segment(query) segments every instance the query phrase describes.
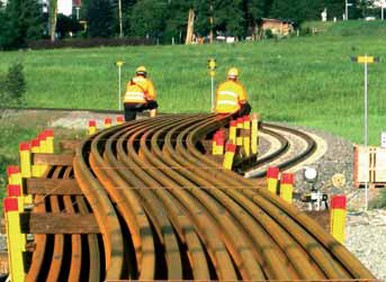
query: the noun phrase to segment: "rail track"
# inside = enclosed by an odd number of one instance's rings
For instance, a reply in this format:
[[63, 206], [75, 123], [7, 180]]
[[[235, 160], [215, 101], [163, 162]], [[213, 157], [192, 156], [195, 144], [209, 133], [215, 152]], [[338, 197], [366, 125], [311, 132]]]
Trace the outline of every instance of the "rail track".
[[[167, 115], [156, 118], [140, 120], [104, 130], [88, 138], [78, 147], [72, 163], [52, 165], [44, 177], [56, 183], [50, 193], [35, 193], [33, 213], [74, 216], [79, 215], [91, 217], [89, 223], [78, 226], [78, 231], [34, 235], [34, 249], [28, 271], [28, 281], [89, 281], [131, 279], [146, 280], [178, 280], [185, 279], [204, 280], [303, 281], [321, 281], [326, 280], [345, 281], [371, 281], [375, 278], [348, 250], [311, 219], [292, 206], [257, 185], [255, 179], [247, 179], [231, 171], [223, 170], [217, 161], [206, 153], [205, 143], [214, 131], [228, 124], [230, 117], [207, 115]], [[64, 186], [79, 192], [64, 193]], [[55, 189], [63, 191], [55, 194]]]

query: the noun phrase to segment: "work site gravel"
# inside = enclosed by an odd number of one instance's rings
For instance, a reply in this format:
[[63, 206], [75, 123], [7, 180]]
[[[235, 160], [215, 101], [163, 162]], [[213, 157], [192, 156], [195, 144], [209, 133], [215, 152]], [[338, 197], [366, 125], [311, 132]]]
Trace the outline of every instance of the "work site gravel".
[[[369, 268], [378, 279], [386, 279], [386, 211], [379, 209], [371, 210], [367, 212], [363, 212], [364, 202], [364, 194], [363, 189], [359, 190], [354, 187], [353, 174], [353, 144], [345, 139], [335, 136], [329, 133], [300, 126], [286, 125], [309, 132], [318, 136], [325, 140], [328, 146], [327, 153], [311, 165], [318, 170], [319, 175], [316, 187], [325, 193], [332, 194], [346, 194], [348, 197], [348, 213], [345, 245], [352, 252]], [[87, 130], [88, 121], [92, 118], [96, 120], [98, 128], [103, 128], [103, 120], [107, 117], [111, 117], [114, 123], [117, 114], [99, 114], [83, 111], [76, 112], [45, 112], [45, 115], [51, 115], [46, 125], [49, 127], [85, 131]], [[310, 187], [303, 179], [303, 168], [296, 173], [296, 192], [300, 194], [309, 191]], [[337, 174], [344, 174], [345, 182], [342, 188], [337, 188], [332, 185], [332, 177]], [[379, 189], [369, 189], [370, 200], [372, 200], [377, 196]], [[261, 140], [261, 151], [267, 150], [269, 144], [265, 140]], [[7, 248], [2, 236], [0, 236], [0, 242], [2, 249]], [[15, 115], [20, 115], [16, 112], [7, 113], [5, 118], [9, 118]], [[36, 114], [36, 118], [39, 118], [39, 114]]]

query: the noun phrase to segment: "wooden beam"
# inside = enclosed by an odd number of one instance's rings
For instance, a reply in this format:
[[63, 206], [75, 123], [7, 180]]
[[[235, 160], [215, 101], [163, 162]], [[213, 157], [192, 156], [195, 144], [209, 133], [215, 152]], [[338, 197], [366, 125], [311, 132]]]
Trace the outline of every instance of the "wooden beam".
[[33, 234], [96, 234], [101, 233], [93, 214], [82, 215], [78, 214], [58, 213], [37, 213], [25, 212], [20, 214], [20, 218], [22, 233]]
[[83, 195], [82, 191], [79, 188], [75, 179], [57, 179], [35, 178], [29, 178], [25, 179], [26, 189], [25, 194], [31, 194], [35, 195], [36, 194], [45, 195], [49, 194], [54, 195]]
[[81, 141], [79, 140], [62, 140], [59, 142], [61, 150], [66, 151], [68, 151], [75, 152], [76, 148], [80, 145]]
[[34, 153], [36, 154], [32, 154], [32, 163], [35, 165], [48, 165], [52, 166], [56, 165], [61, 166], [72, 166], [74, 155], [73, 153], [61, 154], [54, 154], [38, 153]]

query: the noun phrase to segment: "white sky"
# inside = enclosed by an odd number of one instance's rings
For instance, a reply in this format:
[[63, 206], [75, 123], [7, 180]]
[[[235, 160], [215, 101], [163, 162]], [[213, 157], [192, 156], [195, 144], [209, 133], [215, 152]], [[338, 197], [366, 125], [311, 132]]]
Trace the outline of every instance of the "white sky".
[[72, 0], [58, 0], [58, 13], [61, 13], [68, 16], [72, 14]]

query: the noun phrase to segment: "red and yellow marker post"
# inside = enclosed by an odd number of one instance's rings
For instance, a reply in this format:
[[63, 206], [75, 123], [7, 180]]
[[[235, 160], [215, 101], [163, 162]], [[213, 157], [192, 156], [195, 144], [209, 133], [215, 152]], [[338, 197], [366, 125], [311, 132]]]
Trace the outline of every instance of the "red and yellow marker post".
[[336, 195], [331, 198], [331, 213], [330, 228], [332, 236], [338, 241], [343, 244], [345, 239], [345, 235], [346, 213], [346, 204], [347, 200], [345, 195]]
[[223, 162], [223, 168], [228, 170], [232, 170], [234, 157], [235, 156], [236, 148], [237, 147], [235, 144], [229, 143], [226, 145], [226, 149]]
[[269, 191], [275, 194], [277, 193], [277, 187], [278, 183], [279, 173], [280, 172], [278, 167], [268, 167], [267, 172], [267, 181], [268, 191]]
[[251, 132], [251, 126], [250, 119], [249, 115], [247, 115], [243, 117], [243, 144], [244, 152], [246, 157], [249, 157], [251, 153], [251, 138], [250, 140]]
[[89, 120], [88, 125], [88, 135], [92, 135], [96, 133], [97, 131], [96, 121], [94, 120]]
[[[41, 165], [36, 165], [32, 164], [31, 167], [31, 176], [34, 177], [41, 177], [43, 174], [44, 173], [43, 168]], [[31, 140], [31, 153], [35, 154], [37, 153], [41, 153], [41, 148], [40, 139], [36, 138]]]
[[112, 125], [112, 119], [109, 117], [108, 117], [104, 119], [104, 128], [106, 129], [111, 127]]
[[292, 204], [293, 198], [293, 192], [295, 180], [295, 175], [292, 173], [283, 173], [281, 174], [280, 187], [280, 197], [284, 200], [290, 204]]
[[10, 268], [11, 281], [25, 281], [26, 276], [24, 262], [23, 253], [26, 249], [26, 239], [25, 235], [21, 231], [20, 219], [19, 206], [19, 202], [17, 198], [14, 197], [10, 198], [4, 198], [4, 211], [6, 223], [7, 239], [8, 250], [9, 270]]
[[53, 154], [55, 150], [54, 147], [54, 133], [52, 129], [47, 129], [43, 131], [46, 137], [46, 147], [47, 153], [51, 153]]
[[236, 119], [238, 120], [236, 121], [237, 125], [236, 145], [239, 146], [243, 146], [243, 138], [242, 133], [244, 125], [244, 119], [241, 117]]
[[31, 146], [29, 142], [21, 142], [19, 146], [20, 163], [21, 167], [21, 176], [24, 178], [29, 178], [32, 176], [31, 161]]
[[20, 185], [22, 184], [22, 180], [20, 171], [19, 167], [14, 165], [11, 165], [7, 167], [6, 171], [8, 180], [8, 184], [13, 185]]
[[254, 155], [258, 154], [259, 145], [258, 134], [258, 123], [259, 119], [258, 115], [254, 113], [253, 115], [252, 113], [251, 128], [251, 153]]
[[233, 144], [236, 144], [237, 125], [237, 121], [236, 120], [232, 120], [230, 123], [229, 130], [229, 142]]
[[217, 137], [216, 141], [217, 151], [218, 155], [222, 155], [224, 154], [225, 138], [225, 132], [223, 130], [219, 130], [218, 132], [217, 130]]
[[124, 121], [124, 117], [122, 116], [117, 116], [116, 120], [117, 124], [118, 125], [122, 125]]

